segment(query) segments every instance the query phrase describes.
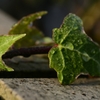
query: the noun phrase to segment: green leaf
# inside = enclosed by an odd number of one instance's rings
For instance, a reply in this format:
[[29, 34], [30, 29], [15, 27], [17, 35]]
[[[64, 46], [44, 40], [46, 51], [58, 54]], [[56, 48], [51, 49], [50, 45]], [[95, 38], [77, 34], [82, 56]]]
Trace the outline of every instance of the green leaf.
[[36, 42], [37, 45], [43, 45], [47, 46], [48, 44], [48, 46], [52, 45], [50, 46], [54, 45], [54, 43], [51, 37], [45, 37]]
[[42, 18], [40, 17], [46, 14], [48, 12], [45, 11], [41, 11], [43, 12], [40, 12], [33, 14], [27, 16], [22, 18], [19, 22], [14, 25], [9, 32], [10, 35], [18, 34], [22, 34], [25, 33], [26, 35], [26, 36], [18, 41], [14, 44], [14, 47], [18, 48], [23, 47], [29, 47], [35, 45], [35, 43], [44, 37], [44, 36], [41, 31], [40, 31], [34, 27], [30, 25], [31, 23], [37, 19], [38, 19]]
[[82, 73], [88, 73], [93, 76], [100, 76], [100, 49], [98, 45], [92, 41], [92, 39], [88, 37], [85, 33], [83, 29], [83, 25], [82, 21], [79, 17], [75, 15], [70, 13], [68, 16], [66, 16], [61, 27], [53, 30], [53, 39], [56, 44], [49, 52], [48, 56], [49, 58], [50, 63], [50, 67], [57, 71], [58, 78], [61, 84], [71, 84], [77, 77], [79, 75]]
[[25, 34], [20, 34], [22, 35], [12, 35], [8, 36], [10, 35], [0, 36], [0, 71], [13, 71], [13, 69], [8, 67], [9, 66], [6, 66], [2, 60], [2, 56], [6, 51], [7, 53], [7, 51], [11, 46], [14, 42], [21, 38], [25, 36]]

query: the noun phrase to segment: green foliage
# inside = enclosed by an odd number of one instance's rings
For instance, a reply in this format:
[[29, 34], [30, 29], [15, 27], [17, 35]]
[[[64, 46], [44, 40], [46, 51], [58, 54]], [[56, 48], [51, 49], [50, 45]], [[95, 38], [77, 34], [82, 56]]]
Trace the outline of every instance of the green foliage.
[[13, 35], [9, 36], [9, 35], [4, 36], [0, 36], [0, 71], [13, 71], [13, 69], [8, 67], [9, 66], [6, 66], [2, 60], [2, 56], [6, 51], [7, 53], [7, 51], [11, 46], [14, 42], [21, 38], [25, 36], [25, 34], [20, 34], [22, 35]]
[[33, 14], [30, 15], [22, 18], [19, 22], [14, 25], [9, 32], [10, 35], [19, 34], [24, 34], [25, 32], [26, 36], [22, 39], [21, 39], [14, 44], [14, 47], [18, 48], [23, 47], [29, 47], [35, 45], [36, 41], [38, 41], [42, 39], [43, 37], [44, 39], [44, 36], [41, 31], [40, 32], [37, 28], [30, 26], [31, 23], [37, 19], [40, 19], [41, 17], [42, 16], [48, 12], [44, 11], [42, 12], [40, 12]]
[[56, 44], [49, 52], [48, 56], [49, 58], [50, 67], [57, 71], [58, 78], [61, 84], [70, 84], [76, 79], [79, 74], [84, 73], [88, 73], [93, 76], [100, 76], [100, 49], [98, 45], [91, 40], [85, 33], [83, 29], [83, 24], [80, 18], [73, 14], [70, 14], [66, 17], [65, 18], [61, 27], [57, 29], [57, 28], [53, 30], [53, 39]]
[[[53, 39], [55, 43], [54, 45], [48, 53], [49, 61], [50, 68], [53, 68], [57, 73], [59, 81], [62, 84], [70, 84], [82, 73], [88, 73], [92, 76], [100, 76], [100, 60], [99, 62], [100, 56], [100, 47], [96, 43], [92, 41], [92, 39], [85, 34], [82, 21], [79, 17], [74, 14], [71, 14], [71, 13], [67, 16], [66, 16], [60, 28], [57, 28], [53, 29]], [[21, 19], [18, 23], [14, 25], [10, 31], [8, 36], [0, 36], [0, 71], [13, 71], [13, 69], [6, 66], [2, 60], [2, 56], [14, 43], [14, 45], [16, 48], [33, 46], [36, 42], [39, 44], [39, 42], [44, 43], [44, 44], [47, 43], [50, 45], [52, 45], [48, 43], [53, 43], [51, 39], [52, 38], [44, 37], [43, 35], [40, 31], [33, 27], [29, 27], [30, 23], [39, 18], [43, 15], [47, 13], [48, 12], [39, 12], [25, 17]], [[24, 37], [23, 39], [19, 40], [19, 39], [23, 37]], [[25, 35], [24, 33], [26, 33], [26, 37]]]

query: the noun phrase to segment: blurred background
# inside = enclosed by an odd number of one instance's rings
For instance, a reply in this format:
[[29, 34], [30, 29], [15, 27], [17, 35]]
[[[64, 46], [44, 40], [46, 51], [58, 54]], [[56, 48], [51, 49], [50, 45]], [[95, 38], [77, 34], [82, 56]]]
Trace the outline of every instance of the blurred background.
[[0, 0], [0, 9], [4, 11], [11, 16], [17, 20], [21, 19], [22, 17], [32, 13], [45, 10], [48, 11], [48, 14], [44, 16], [43, 17], [41, 20], [36, 20], [38, 21], [34, 22], [34, 25], [40, 29], [46, 36], [52, 36], [52, 29], [55, 28], [60, 27], [60, 26], [62, 22], [64, 17], [69, 13], [74, 13], [82, 18], [84, 25], [85, 30], [87, 34], [93, 38], [93, 39], [99, 43], [100, 43], [100, 0]]

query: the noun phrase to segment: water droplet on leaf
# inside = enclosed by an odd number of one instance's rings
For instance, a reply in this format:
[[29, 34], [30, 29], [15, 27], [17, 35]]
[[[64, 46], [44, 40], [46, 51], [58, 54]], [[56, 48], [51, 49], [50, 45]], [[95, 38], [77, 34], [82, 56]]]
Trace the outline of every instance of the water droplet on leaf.
[[76, 41], [80, 44], [83, 44], [82, 40], [80, 40]]
[[80, 40], [77, 41], [80, 42]]
[[59, 60], [57, 57], [56, 60]]
[[85, 52], [82, 56], [82, 59], [86, 62], [88, 62], [90, 59], [89, 55], [86, 53]]
[[95, 54], [96, 53], [95, 50], [92, 50], [91, 53]]
[[59, 67], [63, 65], [59, 63], [58, 65]]
[[54, 52], [56, 51], [52, 51], [52, 54], [56, 53]]
[[74, 48], [73, 44], [69, 42], [66, 44], [66, 47], [71, 50], [75, 49]]

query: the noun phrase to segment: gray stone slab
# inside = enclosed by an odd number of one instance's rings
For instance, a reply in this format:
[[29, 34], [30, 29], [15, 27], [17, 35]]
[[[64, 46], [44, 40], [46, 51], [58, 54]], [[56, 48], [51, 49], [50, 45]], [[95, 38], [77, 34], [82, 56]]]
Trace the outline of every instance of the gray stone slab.
[[[25, 100], [99, 100], [100, 98], [100, 78], [88, 79], [84, 79], [86, 78], [81, 79], [81, 78], [76, 80], [73, 84], [64, 86], [60, 84], [56, 78], [22, 78], [20, 79], [13, 78], [9, 79], [3, 79], [0, 81], [0, 85], [1, 85], [1, 81], [3, 81], [11, 90], [15, 92], [21, 97]], [[11, 99], [7, 99], [5, 100], [9, 100]], [[3, 94], [0, 94], [1, 95], [3, 96]], [[18, 100], [20, 100], [19, 98]]]
[[0, 100], [24, 100], [14, 91], [6, 84], [1, 80], [0, 81]]

